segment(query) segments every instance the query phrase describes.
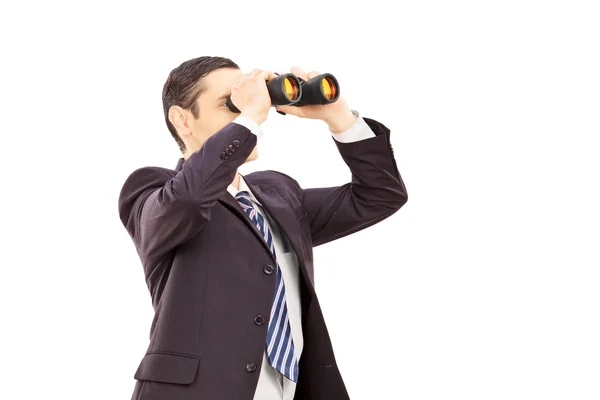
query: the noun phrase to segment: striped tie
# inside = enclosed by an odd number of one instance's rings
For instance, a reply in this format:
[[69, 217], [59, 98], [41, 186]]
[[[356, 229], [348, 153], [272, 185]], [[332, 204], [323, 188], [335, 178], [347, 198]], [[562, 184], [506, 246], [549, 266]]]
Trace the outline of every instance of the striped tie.
[[[289, 322], [285, 297], [285, 288], [283, 278], [278, 264], [276, 261], [276, 288], [269, 321], [266, 344], [268, 357], [271, 364], [274, 368], [292, 381], [297, 382], [298, 372], [298, 363], [294, 353], [294, 347], [291, 332], [291, 327]], [[265, 222], [263, 217], [254, 206], [247, 191], [241, 191], [236, 194], [235, 198], [240, 204], [245, 212], [262, 234], [275, 259], [276, 257], [272, 235], [270, 230]]]

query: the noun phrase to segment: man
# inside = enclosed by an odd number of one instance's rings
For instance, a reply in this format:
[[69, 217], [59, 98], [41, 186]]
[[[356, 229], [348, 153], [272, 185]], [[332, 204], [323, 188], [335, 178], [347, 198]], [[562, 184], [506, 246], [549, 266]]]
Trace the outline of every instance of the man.
[[[325, 400], [349, 398], [338, 368], [314, 286], [312, 248], [371, 226], [395, 213], [408, 200], [405, 187], [398, 171], [390, 141], [390, 132], [384, 125], [350, 110], [342, 97], [332, 104], [300, 107], [278, 106], [276, 110], [302, 117], [325, 121], [339, 152], [353, 174], [350, 182], [340, 186], [304, 189], [287, 174], [271, 170], [254, 172], [244, 176], [237, 172], [239, 166], [257, 158], [257, 143], [263, 134], [259, 126], [266, 120], [271, 104], [265, 81], [275, 78], [275, 73], [258, 69], [244, 75], [233, 61], [219, 57], [200, 57], [185, 62], [171, 72], [163, 88], [163, 104], [166, 123], [183, 154], [174, 170], [152, 166], [135, 170], [126, 180], [119, 196], [119, 214], [139, 253], [155, 311], [151, 327], [149, 347], [134, 375], [136, 382], [132, 399], [139, 400]], [[292, 68], [291, 72], [307, 81], [319, 73]], [[226, 105], [228, 95], [241, 113], [232, 113]]]

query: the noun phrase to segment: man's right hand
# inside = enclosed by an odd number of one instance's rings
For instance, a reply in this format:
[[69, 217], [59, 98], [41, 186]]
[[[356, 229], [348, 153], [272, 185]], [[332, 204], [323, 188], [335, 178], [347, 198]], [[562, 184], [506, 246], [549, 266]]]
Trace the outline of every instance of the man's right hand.
[[271, 106], [271, 101], [265, 81], [276, 78], [276, 74], [270, 71], [266, 71], [259, 69], [254, 69], [251, 73], [242, 75], [232, 87], [231, 100], [240, 111], [242, 115], [249, 117], [260, 125], [267, 119], [268, 113]]

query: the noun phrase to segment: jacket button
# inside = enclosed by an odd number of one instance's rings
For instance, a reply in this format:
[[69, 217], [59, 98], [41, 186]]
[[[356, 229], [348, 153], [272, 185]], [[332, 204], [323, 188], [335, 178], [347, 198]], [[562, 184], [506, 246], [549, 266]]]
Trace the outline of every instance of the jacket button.
[[221, 159], [225, 160], [224, 159], [226, 158], [227, 154], [224, 152], [223, 151], [220, 155]]
[[232, 150], [228, 148], [227, 149], [226, 147], [225, 152], [227, 155], [231, 155], [232, 154]]
[[229, 145], [228, 148], [233, 151], [234, 150], [234, 146], [233, 145]]
[[274, 269], [275, 268], [271, 265], [266, 265], [263, 269], [264, 273], [268, 275], [271, 275], [273, 273]]
[[254, 319], [255, 324], [260, 326], [261, 325], [263, 324], [265, 320], [264, 320], [263, 316], [259, 314]]
[[246, 364], [246, 371], [249, 372], [254, 372], [256, 369], [256, 364], [253, 362]]
[[239, 148], [240, 144], [239, 140], [233, 140], [232, 145], [233, 143], [233, 146], [237, 148], [238, 146]]

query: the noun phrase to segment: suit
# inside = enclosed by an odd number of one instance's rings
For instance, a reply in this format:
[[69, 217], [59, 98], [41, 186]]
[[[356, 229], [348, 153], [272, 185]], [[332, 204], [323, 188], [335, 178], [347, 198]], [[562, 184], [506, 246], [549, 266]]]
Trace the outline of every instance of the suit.
[[[136, 381], [132, 400], [148, 400], [253, 399], [262, 365], [267, 325], [258, 323], [257, 315], [270, 316], [275, 280], [273, 256], [257, 228], [248, 218], [237, 201], [227, 189], [240, 165], [245, 161], [257, 143], [257, 137], [246, 126], [230, 123], [206, 140], [203, 145], [186, 160], [181, 159], [174, 170], [158, 167], [143, 167], [131, 173], [123, 185], [119, 198], [119, 216], [134, 243], [143, 266], [155, 313], [151, 326], [149, 346], [134, 375]], [[352, 172], [352, 181], [340, 186], [304, 189], [291, 176], [272, 170], [254, 172], [243, 177], [245, 183], [282, 232], [297, 258], [303, 346], [294, 400], [349, 399], [348, 394], [336, 363], [327, 329], [314, 287], [312, 248], [366, 228], [392, 215], [407, 201], [406, 189], [399, 173], [390, 143], [390, 131], [380, 122], [364, 118], [376, 136], [360, 141], [347, 143], [334, 141], [340, 154]]]

